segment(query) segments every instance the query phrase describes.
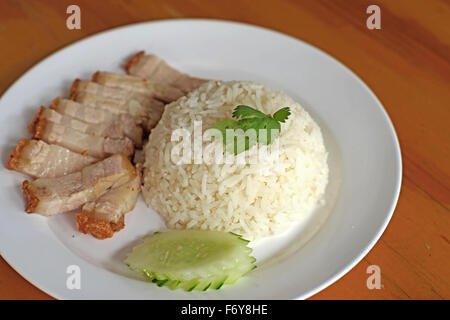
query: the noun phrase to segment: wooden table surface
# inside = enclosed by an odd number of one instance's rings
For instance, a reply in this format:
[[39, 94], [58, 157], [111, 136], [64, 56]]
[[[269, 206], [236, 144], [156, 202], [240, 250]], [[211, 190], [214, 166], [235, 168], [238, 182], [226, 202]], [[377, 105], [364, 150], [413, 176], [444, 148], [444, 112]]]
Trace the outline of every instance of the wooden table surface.
[[[315, 295], [311, 299], [450, 299], [450, 291], [450, 58], [450, 2], [446, 0], [332, 0], [222, 1], [180, 0], [176, 1], [158, 0], [121, 0], [113, 1], [73, 0], [0, 0], [0, 94], [33, 65], [51, 53], [70, 43], [100, 31], [127, 24], [158, 19], [195, 17], [224, 19], [245, 22], [274, 29], [306, 41], [337, 58], [362, 78], [382, 101], [396, 128], [402, 149], [404, 172], [400, 198], [392, 220], [379, 241], [366, 257], [339, 281]], [[0, 299], [50, 299], [52, 298], [26, 281], [1, 258], [0, 263]], [[72, 3], [81, 7], [81, 30], [67, 30], [66, 25], [66, 9]], [[366, 26], [366, 7], [376, 3], [381, 9], [381, 30], [369, 30]], [[367, 275], [366, 270], [369, 265], [378, 265], [381, 269], [381, 289], [369, 290], [366, 285]]]

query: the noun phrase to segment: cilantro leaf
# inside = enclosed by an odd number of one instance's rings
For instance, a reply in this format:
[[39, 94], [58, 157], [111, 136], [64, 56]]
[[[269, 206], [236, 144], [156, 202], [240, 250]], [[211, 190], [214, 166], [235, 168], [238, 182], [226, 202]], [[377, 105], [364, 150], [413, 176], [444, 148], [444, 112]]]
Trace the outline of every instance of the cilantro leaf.
[[240, 105], [235, 108], [233, 112], [232, 117], [237, 119], [252, 118], [263, 118], [267, 116], [262, 112], [245, 105]]
[[[279, 122], [270, 116], [267, 116], [263, 118], [252, 118], [239, 120], [237, 123], [238, 127], [242, 129], [246, 133], [250, 130], [254, 130], [258, 141], [259, 142], [266, 145], [271, 144], [273, 140], [279, 137], [279, 132], [281, 128]], [[273, 128], [274, 132], [271, 131]]]
[[283, 108], [274, 113], [273, 118], [278, 121], [284, 123], [287, 119], [291, 113], [289, 107], [284, 107], [286, 108]]
[[248, 129], [253, 129], [257, 131], [261, 125], [264, 118], [245, 118], [247, 119], [242, 119], [237, 121], [237, 126], [245, 131], [250, 130]]
[[258, 141], [263, 144], [267, 145], [271, 144], [274, 139], [278, 138], [280, 133], [281, 127], [280, 123], [275, 119], [269, 116], [264, 119], [263, 120], [259, 128]]
[[[283, 108], [277, 111], [273, 116], [267, 115], [262, 112], [245, 105], [239, 105], [234, 110], [232, 117], [236, 119], [228, 119], [215, 122], [212, 127], [221, 131], [224, 144], [227, 152], [238, 154], [248, 149], [257, 143], [268, 145], [279, 137], [281, 128], [280, 122], [284, 123], [288, 118], [291, 113], [289, 107]], [[228, 129], [234, 130], [229, 133], [228, 140], [226, 133]]]
[[218, 121], [213, 124], [212, 128], [220, 130], [222, 134], [223, 143], [226, 144], [226, 130], [229, 129], [234, 129], [232, 130], [239, 128], [238, 124], [237, 126], [237, 121], [232, 119], [225, 119], [227, 120]]
[[226, 139], [225, 147], [227, 151], [236, 155], [248, 149], [257, 143], [257, 139], [256, 131], [253, 132], [249, 131], [245, 131], [240, 128], [234, 130], [231, 136], [231, 140], [229, 136]]

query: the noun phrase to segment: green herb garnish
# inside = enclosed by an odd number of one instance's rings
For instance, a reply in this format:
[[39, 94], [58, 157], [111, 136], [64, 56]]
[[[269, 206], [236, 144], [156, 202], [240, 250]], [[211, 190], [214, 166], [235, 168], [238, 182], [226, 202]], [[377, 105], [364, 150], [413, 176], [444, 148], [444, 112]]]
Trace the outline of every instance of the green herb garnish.
[[[283, 108], [275, 112], [273, 116], [264, 114], [264, 113], [246, 105], [239, 105], [234, 110], [232, 114], [233, 119], [229, 119], [218, 121], [211, 127], [217, 129], [222, 133], [223, 142], [226, 146], [226, 150], [231, 153], [237, 154], [243, 151], [247, 150], [258, 142], [267, 145], [271, 144], [274, 139], [278, 138], [281, 127], [280, 123], [284, 123], [288, 118], [291, 113], [289, 107]], [[234, 133], [231, 139], [227, 139], [226, 130], [228, 129], [232, 129]], [[265, 131], [259, 131], [265, 129]]]

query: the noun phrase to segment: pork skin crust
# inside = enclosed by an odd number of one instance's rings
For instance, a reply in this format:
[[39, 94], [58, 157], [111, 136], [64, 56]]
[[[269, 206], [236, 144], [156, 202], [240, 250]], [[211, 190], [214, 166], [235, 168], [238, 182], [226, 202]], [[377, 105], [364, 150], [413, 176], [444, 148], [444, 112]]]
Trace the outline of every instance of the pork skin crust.
[[10, 156], [10, 158], [7, 164], [7, 168], [11, 170], [12, 170], [16, 169], [17, 165], [18, 161], [19, 163], [19, 158], [22, 151], [29, 141], [28, 139], [21, 139], [15, 149]]
[[30, 189], [31, 185], [31, 183], [27, 180], [25, 180], [22, 186], [24, 195], [26, 199], [27, 204], [26, 211], [28, 213], [33, 213], [34, 210], [37, 206], [39, 202], [39, 200]]
[[130, 68], [136, 63], [137, 63], [140, 58], [145, 54], [145, 51], [139, 51], [136, 55], [132, 56], [127, 62], [124, 67], [128, 74]]
[[124, 218], [124, 214], [117, 223], [101, 220], [97, 220], [88, 216], [87, 214], [83, 213], [76, 214], [78, 229], [81, 233], [90, 234], [95, 237], [99, 239], [103, 239], [110, 238], [115, 234], [113, 233], [119, 231], [125, 227]]

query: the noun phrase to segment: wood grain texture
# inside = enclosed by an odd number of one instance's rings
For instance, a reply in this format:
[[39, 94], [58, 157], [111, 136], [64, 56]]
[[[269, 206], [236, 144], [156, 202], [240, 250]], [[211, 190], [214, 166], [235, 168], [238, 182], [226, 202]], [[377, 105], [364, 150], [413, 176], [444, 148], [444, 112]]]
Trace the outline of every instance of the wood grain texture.
[[[29, 68], [43, 58], [62, 47], [86, 36], [104, 30], [131, 23], [159, 19], [192, 17], [215, 18], [245, 22], [281, 31], [310, 43], [332, 55], [351, 69], [369, 85], [382, 102], [395, 125], [402, 149], [404, 170], [402, 189], [398, 205], [392, 220], [379, 242], [358, 265], [336, 283], [317, 294], [311, 299], [450, 299], [450, 291], [450, 87], [450, 3], [445, 0], [376, 0], [381, 9], [381, 30], [367, 30], [366, 25], [366, 7], [376, 2], [363, 0], [304, 0], [253, 1], [153, 0], [82, 1], [50, 0], [33, 1], [21, 0], [1, 0], [0, 8], [0, 94], [4, 91]], [[50, 299], [48, 295], [35, 288], [14, 271], [5, 261], [0, 260], [0, 299]], [[71, 31], [65, 27], [66, 9], [69, 4], [79, 4], [82, 12], [82, 29]], [[382, 276], [382, 290], [369, 290], [366, 285], [368, 265], [380, 265]]]

